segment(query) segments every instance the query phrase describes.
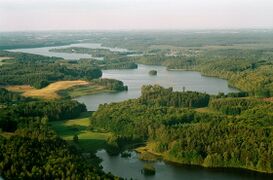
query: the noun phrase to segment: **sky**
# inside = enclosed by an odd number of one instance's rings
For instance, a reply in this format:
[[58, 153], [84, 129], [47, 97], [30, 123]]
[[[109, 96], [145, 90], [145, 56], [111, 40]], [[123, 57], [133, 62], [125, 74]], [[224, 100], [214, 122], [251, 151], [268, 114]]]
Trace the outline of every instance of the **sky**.
[[273, 28], [273, 0], [0, 0], [0, 31], [17, 31], [40, 30], [157, 30], [204, 29], [227, 29], [250, 28]]

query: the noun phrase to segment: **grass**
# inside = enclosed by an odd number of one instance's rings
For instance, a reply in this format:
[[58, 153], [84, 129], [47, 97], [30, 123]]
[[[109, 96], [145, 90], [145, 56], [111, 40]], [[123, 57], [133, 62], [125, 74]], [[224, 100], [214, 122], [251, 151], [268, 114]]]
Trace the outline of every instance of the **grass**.
[[46, 87], [41, 89], [35, 89], [28, 91], [24, 92], [23, 95], [27, 97], [40, 97], [44, 99], [56, 99], [61, 97], [58, 95], [58, 91], [70, 88], [74, 86], [84, 85], [88, 85], [89, 83], [90, 82], [80, 80], [76, 80], [74, 81], [60, 81], [53, 83], [52, 83]]
[[2, 136], [6, 138], [9, 138], [15, 134], [11, 132], [0, 132], [0, 136]]
[[155, 156], [159, 156], [158, 157], [162, 156], [162, 154], [154, 152], [153, 150], [155, 147], [155, 143], [151, 142], [149, 142], [143, 147], [139, 147], [135, 149], [135, 151], [141, 154], [149, 153]]
[[28, 85], [10, 85], [12, 86], [7, 86], [4, 88], [10, 91], [14, 91], [16, 92], [23, 93], [29, 91], [35, 90], [36, 89]]
[[94, 83], [92, 85], [82, 86], [77, 86], [64, 90], [63, 90], [58, 93], [62, 96], [68, 96], [73, 98], [82, 96], [87, 95], [98, 93], [104, 92], [108, 92], [109, 90], [104, 86], [98, 85]]
[[79, 140], [78, 144], [80, 148], [82, 148], [84, 152], [95, 152], [99, 149], [105, 148], [107, 139], [110, 135], [110, 133], [105, 133], [90, 131], [88, 128], [90, 124], [90, 120], [89, 118], [91, 115], [90, 111], [86, 113], [84, 113], [79, 117], [80, 118], [63, 121], [58, 121], [52, 122], [50, 123], [53, 128], [57, 133], [59, 135], [64, 139], [72, 143], [74, 135], [78, 136]]
[[23, 92], [22, 93], [22, 95], [28, 97], [36, 97], [44, 99], [57, 99], [61, 97], [58, 95], [58, 91], [70, 88], [74, 86], [85, 85], [89, 85], [90, 83], [86, 81], [80, 80], [75, 80], [73, 81], [60, 81], [49, 84], [47, 87], [40, 89], [36, 89], [28, 85], [23, 85], [9, 86], [5, 88], [11, 91]]
[[5, 61], [8, 60], [13, 59], [13, 57], [12, 57], [0, 57], [0, 66], [2, 66], [3, 64], [7, 64], [10, 63]]
[[102, 86], [97, 84], [93, 82], [89, 82], [81, 80], [73, 80], [71, 81], [60, 81], [49, 84], [47, 87], [40, 89], [36, 89], [28, 85], [18, 85], [6, 86], [5, 88], [8, 90], [22, 93], [23, 96], [28, 97], [34, 97], [48, 100], [57, 99], [67, 96], [73, 97], [77, 97], [85, 95], [98, 93], [110, 91], [104, 86]]
[[216, 113], [220, 114], [220, 112], [215, 110], [208, 107], [204, 107], [202, 108], [195, 108], [194, 110], [201, 113]]
[[159, 153], [158, 153], [153, 150], [155, 146], [155, 143], [153, 142], [147, 142], [145, 146], [139, 147], [134, 150], [138, 153], [139, 153], [139, 158], [140, 160], [152, 162], [157, 160], [161, 160], [163, 158], [163, 154]]
[[273, 97], [268, 97], [270, 98], [264, 98], [261, 100], [269, 102], [273, 102]]

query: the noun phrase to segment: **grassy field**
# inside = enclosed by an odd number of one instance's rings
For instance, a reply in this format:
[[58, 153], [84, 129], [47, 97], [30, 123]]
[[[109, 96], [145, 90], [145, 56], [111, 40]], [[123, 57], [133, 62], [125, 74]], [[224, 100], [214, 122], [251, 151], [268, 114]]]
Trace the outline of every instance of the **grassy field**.
[[13, 135], [15, 134], [11, 132], [1, 132], [0, 130], [0, 136], [2, 136], [6, 138], [9, 138]]
[[21, 85], [9, 86], [5, 88], [11, 91], [22, 92], [22, 95], [28, 97], [36, 97], [44, 99], [55, 99], [60, 98], [58, 92], [62, 90], [72, 88], [70, 87], [76, 86], [91, 85], [89, 82], [81, 80], [76, 80], [72, 81], [60, 81], [53, 83], [52, 83], [46, 87], [41, 89], [36, 89], [28, 85]]
[[214, 113], [221, 114], [221, 112], [215, 110], [208, 107], [204, 107], [202, 108], [195, 108], [194, 110], [201, 113]]
[[9, 63], [4, 61], [5, 60], [13, 59], [13, 57], [0, 57], [0, 66], [4, 64], [5, 64]]
[[59, 94], [62, 96], [68, 96], [73, 98], [82, 96], [87, 95], [98, 93], [111, 91], [107, 89], [107, 87], [95, 84], [96, 83], [92, 83], [92, 84], [85, 86], [75, 86], [65, 90], [60, 91]]
[[268, 97], [270, 98], [265, 98], [263, 99], [264, 101], [273, 102], [273, 97]]
[[105, 148], [107, 139], [110, 135], [110, 133], [93, 132], [93, 131], [88, 130], [90, 123], [89, 117], [92, 115], [88, 112], [89, 113], [83, 113], [80, 118], [63, 121], [58, 121], [52, 122], [50, 123], [53, 128], [57, 133], [59, 135], [64, 139], [70, 142], [73, 142], [73, 139], [74, 135], [77, 135], [79, 139], [78, 145], [82, 148], [84, 152], [95, 152], [99, 149]]
[[12, 86], [7, 86], [4, 88], [10, 91], [18, 92], [23, 93], [29, 91], [35, 90], [36, 89], [28, 85], [10, 85]]
[[139, 147], [134, 150], [140, 154], [139, 159], [146, 161], [157, 161], [155, 160], [161, 159], [162, 155], [162, 154], [154, 152], [152, 149], [154, 148], [155, 144], [151, 142], [147, 143], [144, 147]]
[[33, 97], [50, 100], [53, 99], [57, 99], [64, 96], [77, 97], [85, 95], [92, 94], [109, 91], [105, 86], [102, 86], [97, 84], [93, 82], [89, 82], [81, 80], [74, 80], [72, 81], [60, 81], [49, 84], [47, 87], [40, 89], [36, 89], [28, 85], [18, 85], [6, 86], [5, 88], [8, 90], [22, 93], [23, 96], [29, 97]]

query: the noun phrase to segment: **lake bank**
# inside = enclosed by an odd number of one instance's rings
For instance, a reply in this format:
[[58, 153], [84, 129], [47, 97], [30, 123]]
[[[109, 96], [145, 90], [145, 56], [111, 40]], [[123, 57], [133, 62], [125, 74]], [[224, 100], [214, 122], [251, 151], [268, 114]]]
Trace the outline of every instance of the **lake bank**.
[[[222, 168], [233, 169], [242, 170], [250, 172], [258, 173], [262, 175], [273, 175], [273, 172], [268, 172], [255, 169], [249, 167], [245, 167], [239, 166], [238, 167], [230, 166], [225, 167], [221, 166], [214, 166], [212, 167], [207, 165], [203, 163], [202, 164], [198, 163], [192, 164], [186, 163], [174, 157], [172, 157], [167, 153], [169, 152], [161, 153], [156, 152], [153, 150], [153, 146], [154, 146], [152, 142], [148, 143], [147, 142], [146, 146], [136, 148], [135, 151], [140, 154], [140, 158], [142, 160], [149, 161], [153, 162], [157, 160], [162, 160], [166, 162], [167, 163], [172, 164], [178, 166], [185, 165], [194, 166], [198, 166], [203, 168], [207, 168], [214, 169], [212, 168], [224, 169]], [[141, 158], [143, 156], [147, 157], [146, 158], [146, 159]], [[148, 157], [147, 154], [150, 154]]]
[[152, 163], [155, 168], [156, 172], [154, 176], [146, 176], [140, 173], [147, 161], [139, 160], [139, 154], [133, 151], [131, 152], [131, 156], [126, 158], [121, 157], [121, 155], [115, 156], [109, 156], [105, 150], [100, 150], [95, 154], [102, 159], [101, 164], [105, 173], [110, 172], [115, 175], [128, 179], [133, 178], [141, 180], [173, 180], [182, 179], [201, 180], [205, 179], [210, 180], [210, 179], [233, 180], [255, 180], [260, 179], [267, 180], [271, 180], [272, 176], [260, 173], [257, 173], [253, 171], [249, 171], [241, 169], [223, 168], [205, 168], [200, 166], [188, 165], [183, 165], [170, 162], [166, 161], [157, 160]]
[[[98, 81], [74, 80], [68, 80], [66, 81], [58, 81], [51, 83], [47, 86], [43, 88], [39, 89], [33, 87], [29, 85], [17, 85], [1, 86], [4, 88], [10, 91], [17, 92], [22, 94], [22, 96], [35, 98], [47, 100], [51, 100], [65, 98], [74, 98], [83, 96], [88, 95], [103, 93], [117, 92], [122, 90], [118, 90], [110, 89], [112, 88], [108, 85], [104, 85]], [[115, 82], [115, 79], [111, 81]]]

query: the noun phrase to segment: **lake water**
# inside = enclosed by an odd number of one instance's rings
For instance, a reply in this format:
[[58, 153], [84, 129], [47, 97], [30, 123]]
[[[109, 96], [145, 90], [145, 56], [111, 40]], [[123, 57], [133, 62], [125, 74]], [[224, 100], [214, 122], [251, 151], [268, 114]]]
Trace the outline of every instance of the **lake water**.
[[[217, 94], [220, 92], [228, 93], [229, 92], [237, 92], [237, 90], [228, 86], [227, 81], [222, 79], [212, 77], [208, 77], [202, 76], [199, 72], [187, 71], [168, 71], [165, 67], [161, 66], [157, 66], [143, 65], [139, 64], [137, 69], [115, 70], [103, 70], [103, 78], [111, 78], [120, 80], [124, 82], [124, 84], [128, 86], [128, 91], [109, 93], [103, 93], [84, 96], [75, 99], [79, 101], [86, 104], [88, 110], [94, 111], [97, 110], [99, 104], [114, 102], [119, 102], [125, 100], [139, 97], [141, 93], [141, 89], [142, 85], [154, 84], [158, 84], [165, 87], [173, 87], [174, 91], [182, 91], [184, 86], [188, 90], [193, 91], [206, 92], [210, 94]], [[149, 70], [157, 70], [157, 76], [153, 76], [149, 75]]]
[[144, 176], [141, 172], [145, 162], [138, 159], [138, 154], [134, 152], [131, 152], [131, 157], [127, 158], [123, 158], [119, 156], [109, 156], [105, 150], [99, 150], [96, 155], [103, 160], [101, 164], [105, 172], [110, 172], [115, 175], [130, 179], [132, 177], [139, 180], [182, 180], [241, 180], [254, 180], [261, 179], [266, 180], [273, 179], [268, 175], [262, 174], [248, 171], [236, 169], [231, 169], [215, 168], [217, 169], [209, 168], [204, 168], [197, 166], [191, 166], [181, 165], [179, 166], [171, 164], [166, 163], [163, 161], [158, 161], [154, 163], [153, 162], [156, 172], [155, 176]]
[[[91, 57], [93, 56], [89, 54], [77, 53], [68, 53], [52, 52], [48, 50], [52, 49], [59, 48], [79, 47], [89, 48], [94, 49], [108, 49], [111, 51], [122, 52], [126, 52], [129, 50], [120, 48], [115, 48], [105, 47], [98, 43], [76, 43], [78, 44], [73, 44], [62, 46], [43, 47], [39, 48], [30, 48], [16, 49], [10, 50], [8, 51], [15, 52], [20, 52], [36, 54], [40, 55], [49, 56], [60, 57], [69, 60], [78, 60], [82, 58], [93, 58]], [[94, 58], [96, 58], [96, 57], [92, 57]]]

